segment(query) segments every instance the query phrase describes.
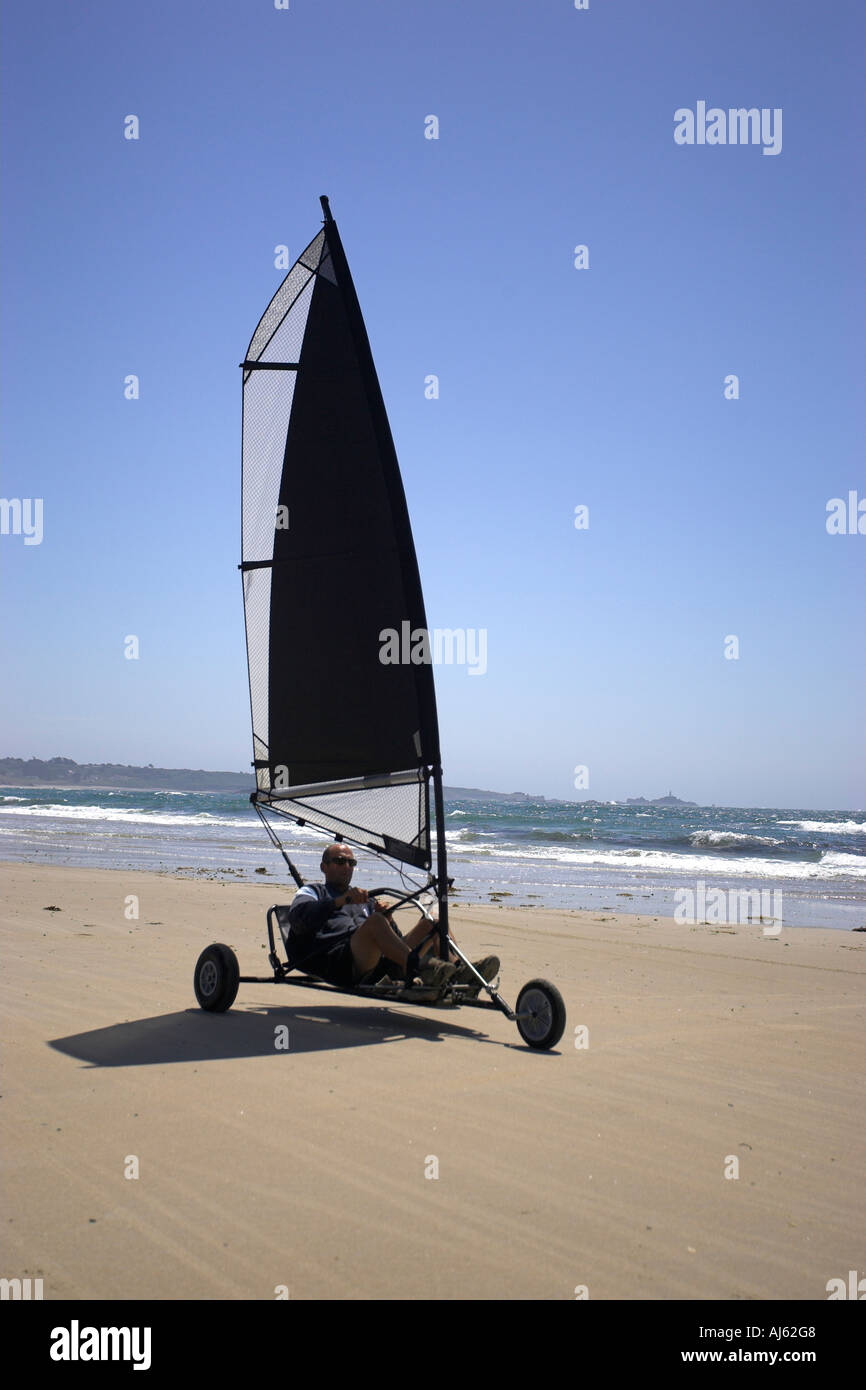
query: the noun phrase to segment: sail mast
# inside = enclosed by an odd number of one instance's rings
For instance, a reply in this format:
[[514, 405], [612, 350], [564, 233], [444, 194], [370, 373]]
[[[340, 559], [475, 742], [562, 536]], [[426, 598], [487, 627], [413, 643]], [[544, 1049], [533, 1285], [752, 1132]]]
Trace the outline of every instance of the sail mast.
[[434, 807], [437, 843], [437, 887], [439, 906], [439, 954], [441, 959], [447, 960], [449, 955], [447, 942], [448, 932], [448, 899], [449, 881], [447, 875], [447, 855], [445, 838], [443, 777], [441, 765], [437, 765], [433, 771], [434, 797]]
[[[336, 224], [331, 212], [328, 195], [320, 195], [328, 241], [356, 344], [370, 399], [376, 403], [375, 415], [384, 458], [393, 458], [396, 470], [396, 455], [366, 330]], [[432, 765], [437, 849], [436, 870], [439, 904], [439, 938], [440, 956], [447, 960], [448, 903], [447, 855], [445, 837], [443, 777], [438, 739], [438, 723], [435, 707], [435, 698], [431, 668], [422, 668], [430, 673], [428, 690], [432, 716], [430, 724], [435, 733], [435, 745], [427, 749]], [[413, 545], [411, 559], [419, 594], [422, 589]], [[402, 495], [402, 483], [397, 472], [397, 479]]]
[[[379, 446], [379, 450], [402, 550], [401, 562], [407, 589], [422, 620], [415, 625], [426, 628], [420, 577], [395, 448], [364, 322], [336, 222], [333, 218], [327, 196], [321, 195], [327, 241], [345, 307], [348, 325], [354, 341], [361, 373]], [[424, 733], [424, 756], [432, 766], [441, 762], [432, 666], [422, 663], [413, 667]]]

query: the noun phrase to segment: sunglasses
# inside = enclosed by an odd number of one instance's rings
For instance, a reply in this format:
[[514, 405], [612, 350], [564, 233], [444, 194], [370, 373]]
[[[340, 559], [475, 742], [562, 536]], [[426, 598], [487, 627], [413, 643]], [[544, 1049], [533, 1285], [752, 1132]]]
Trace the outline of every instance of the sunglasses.
[[327, 862], [338, 865], [348, 865], [354, 867], [357, 865], [357, 861], [353, 858], [349, 856], [332, 856]]

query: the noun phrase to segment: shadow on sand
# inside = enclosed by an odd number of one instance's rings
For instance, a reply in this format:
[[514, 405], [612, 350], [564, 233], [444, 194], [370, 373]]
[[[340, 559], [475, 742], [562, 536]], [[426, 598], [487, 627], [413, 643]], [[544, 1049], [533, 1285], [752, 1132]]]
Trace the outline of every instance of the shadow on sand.
[[[219, 1014], [207, 1013], [197, 1008], [113, 1025], [48, 1041], [51, 1047], [95, 1067], [132, 1066], [302, 1053], [395, 1042], [412, 1037], [438, 1043], [448, 1036], [504, 1046], [480, 1031], [437, 1018], [415, 1015], [381, 1005], [335, 1006], [311, 1002], [300, 1006], [238, 1009]], [[288, 1030], [287, 1046], [284, 1033], [278, 1039], [278, 1029]]]

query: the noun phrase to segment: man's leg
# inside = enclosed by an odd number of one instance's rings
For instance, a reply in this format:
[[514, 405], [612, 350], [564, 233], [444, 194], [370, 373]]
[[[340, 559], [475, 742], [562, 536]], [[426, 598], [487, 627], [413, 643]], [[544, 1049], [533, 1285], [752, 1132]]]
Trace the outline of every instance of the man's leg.
[[[362, 978], [375, 969], [383, 957], [394, 963], [399, 977], [405, 978], [410, 957], [430, 926], [423, 918], [405, 939], [397, 935], [384, 913], [373, 912], [359, 927], [349, 939], [357, 977]], [[422, 952], [418, 970], [419, 977], [427, 982], [433, 981], [441, 985], [456, 972], [453, 964], [439, 961], [431, 952]]]
[[350, 938], [351, 949], [359, 974], [365, 974], [376, 966], [383, 955], [398, 966], [401, 977], [405, 974], [408, 959], [415, 942], [408, 944], [412, 933], [404, 939], [396, 935], [386, 917], [382, 913], [374, 912], [364, 920]]
[[[460, 958], [454, 951], [449, 949], [448, 960], [459, 967], [457, 973], [453, 978], [454, 983], [475, 986], [478, 978], [462, 963]], [[475, 968], [488, 983], [499, 973], [500, 963], [498, 957], [489, 956], [473, 962]], [[404, 938], [407, 944], [419, 947], [434, 925], [422, 916], [416, 925]], [[427, 944], [421, 947], [421, 961], [434, 957], [438, 958], [439, 948], [437, 931], [433, 935]], [[449, 941], [455, 940], [449, 929]]]
[[[421, 955], [422, 959], [426, 958], [430, 952], [438, 958], [438, 925], [421, 916], [415, 926], [406, 935], [404, 939], [412, 948], [419, 946], [432, 931], [433, 935], [429, 937], [429, 941], [421, 948]], [[453, 962], [457, 962], [458, 958], [455, 953], [449, 950], [448, 959]]]

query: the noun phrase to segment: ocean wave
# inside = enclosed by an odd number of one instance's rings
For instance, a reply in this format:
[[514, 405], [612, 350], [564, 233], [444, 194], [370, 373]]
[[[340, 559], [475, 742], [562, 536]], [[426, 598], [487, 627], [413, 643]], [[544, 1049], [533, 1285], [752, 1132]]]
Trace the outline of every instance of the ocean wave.
[[542, 843], [568, 843], [574, 841], [590, 841], [595, 838], [593, 830], [569, 831], [547, 830], [540, 827], [532, 827], [531, 834], [533, 840]]
[[708, 830], [699, 830], [691, 833], [688, 837], [688, 842], [696, 846], [715, 848], [749, 848], [753, 846], [764, 847], [774, 847], [780, 845], [784, 845], [784, 841], [777, 838], [735, 832]]
[[846, 871], [855, 870], [855, 876], [859, 876], [859, 871], [866, 873], [866, 856], [838, 851], [828, 851], [822, 855], [820, 863], [825, 866]]
[[[547, 861], [576, 869], [611, 868], [654, 874], [674, 874], [691, 879], [716, 875], [799, 880], [829, 880], [847, 877], [866, 881], [866, 856], [825, 851], [817, 861], [718, 855], [690, 852], [679, 853], [653, 849], [588, 847], [558, 848], [554, 846], [533, 848], [508, 844], [484, 847], [485, 856], [514, 861]], [[451, 847], [457, 858], [472, 854], [471, 844], [458, 842]]]
[[717, 851], [727, 859], [727, 852], [733, 850], [754, 851], [789, 856], [800, 856], [806, 851], [817, 861], [821, 851], [810, 843], [736, 831], [700, 830], [668, 837], [631, 833], [621, 828], [596, 830], [590, 827], [573, 830], [548, 829], [535, 825], [522, 830], [510, 829], [507, 839], [501, 832], [483, 832], [466, 827], [456, 831], [446, 831], [446, 838], [467, 841], [481, 835], [498, 839], [503, 848], [532, 846], [559, 845], [578, 846], [589, 843], [614, 852], [638, 854], [644, 851], [665, 851], [673, 854], [687, 853], [689, 848]]
[[814, 833], [836, 833], [841, 832], [846, 834], [857, 833], [866, 833], [866, 822], [857, 822], [853, 820], [829, 822], [802, 820], [790, 820], [778, 821], [778, 825], [790, 825]]

